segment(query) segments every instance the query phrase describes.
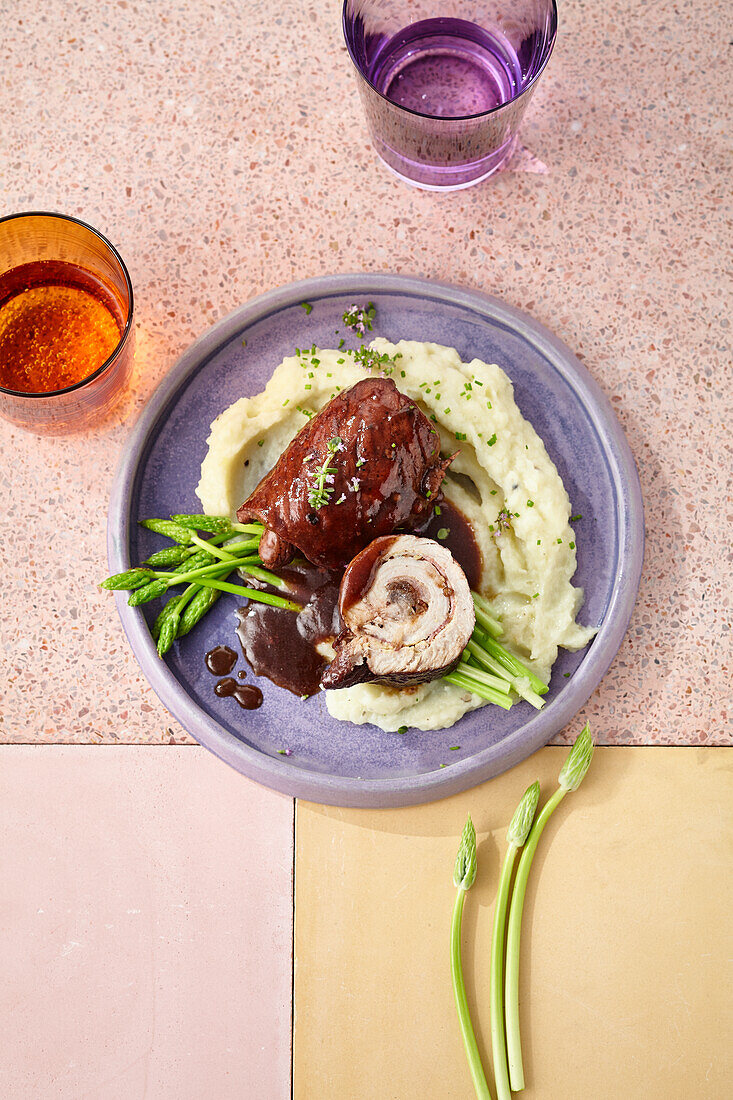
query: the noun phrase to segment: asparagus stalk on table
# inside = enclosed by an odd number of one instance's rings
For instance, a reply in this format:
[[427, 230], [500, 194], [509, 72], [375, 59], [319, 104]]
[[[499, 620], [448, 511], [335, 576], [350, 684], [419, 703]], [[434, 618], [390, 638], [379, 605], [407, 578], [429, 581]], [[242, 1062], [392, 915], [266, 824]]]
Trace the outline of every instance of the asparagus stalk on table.
[[539, 840], [549, 819], [566, 794], [577, 789], [588, 771], [593, 756], [594, 746], [589, 725], [587, 723], [573, 745], [558, 778], [558, 789], [550, 798], [537, 817], [524, 847], [519, 863], [510, 907], [507, 940], [505, 992], [506, 1008], [506, 1028], [508, 1060], [511, 1087], [515, 1092], [524, 1089], [524, 1078], [519, 1017], [519, 962], [522, 913], [529, 873]]
[[461, 932], [463, 907], [466, 893], [473, 883], [476, 875], [476, 837], [474, 825], [469, 815], [462, 834], [454, 869], [454, 883], [457, 889], [451, 924], [450, 944], [451, 970], [455, 1001], [465, 1050], [474, 1086], [478, 1100], [491, 1100], [490, 1094], [480, 1057], [467, 1003], [461, 956]]
[[508, 847], [502, 868], [496, 899], [491, 947], [490, 980], [490, 996], [492, 1052], [497, 1100], [511, 1100], [505, 1037], [503, 990], [504, 945], [511, 878], [517, 856], [529, 836], [539, 800], [540, 783], [536, 781], [524, 792], [507, 831]]

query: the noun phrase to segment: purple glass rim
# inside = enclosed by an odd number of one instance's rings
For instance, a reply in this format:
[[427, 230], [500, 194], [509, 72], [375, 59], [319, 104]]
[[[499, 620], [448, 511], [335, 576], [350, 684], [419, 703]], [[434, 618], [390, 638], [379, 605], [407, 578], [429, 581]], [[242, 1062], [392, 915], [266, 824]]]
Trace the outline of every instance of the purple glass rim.
[[397, 110], [421, 118], [447, 123], [473, 120], [483, 118], [500, 111], [509, 105], [517, 102], [533, 89], [535, 84], [544, 71], [553, 52], [558, 30], [558, 12], [556, 0], [550, 0], [552, 11], [552, 27], [547, 51], [538, 70], [522, 89], [518, 95], [509, 100], [484, 111], [469, 115], [455, 116], [441, 116], [420, 112], [391, 100], [381, 92], [363, 72], [352, 50], [346, 26], [346, 11], [349, 0], [344, 0], [342, 11], [342, 26], [346, 47], [354, 67], [359, 75], [380, 98]]
[[134, 301], [132, 282], [126, 266], [119, 252], [107, 237], [88, 223], [69, 215], [51, 211], [26, 211], [0, 217], [0, 225], [6, 222], [23, 218], [43, 217], [56, 219], [73, 223], [89, 231], [107, 247], [119, 264], [125, 281], [129, 300], [127, 311], [127, 318], [118, 343], [113, 352], [93, 373], [70, 386], [56, 390], [33, 392], [13, 390], [0, 385], [0, 394], [5, 394], [17, 398], [33, 400], [46, 398], [50, 399], [71, 393], [86, 386], [98, 378], [115, 363], [124, 349], [133, 323]]

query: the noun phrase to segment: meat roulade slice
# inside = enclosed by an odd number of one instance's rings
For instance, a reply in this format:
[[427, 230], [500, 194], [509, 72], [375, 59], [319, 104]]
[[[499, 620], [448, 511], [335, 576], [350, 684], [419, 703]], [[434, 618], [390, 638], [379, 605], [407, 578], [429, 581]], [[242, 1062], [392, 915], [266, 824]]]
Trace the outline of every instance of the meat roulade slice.
[[447, 548], [430, 539], [405, 534], [381, 537], [371, 543], [348, 565], [340, 586], [339, 604], [344, 630], [335, 642], [336, 656], [323, 673], [321, 683], [324, 688], [341, 688], [368, 681], [402, 684], [425, 682], [446, 674], [458, 663], [474, 629], [475, 615], [471, 593], [464, 573]]

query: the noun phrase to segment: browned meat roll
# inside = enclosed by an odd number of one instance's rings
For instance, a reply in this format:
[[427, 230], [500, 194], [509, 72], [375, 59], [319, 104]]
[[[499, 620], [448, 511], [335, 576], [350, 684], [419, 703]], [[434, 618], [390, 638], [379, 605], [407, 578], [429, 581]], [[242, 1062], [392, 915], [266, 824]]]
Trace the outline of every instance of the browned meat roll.
[[368, 543], [399, 528], [412, 530], [424, 520], [436, 501], [449, 459], [441, 460], [439, 437], [422, 410], [387, 378], [366, 378], [335, 397], [304, 427], [237, 512], [240, 522], [258, 520], [267, 527], [259, 548], [263, 563], [275, 567], [288, 561], [297, 550], [315, 565], [331, 569], [343, 567]]
[[363, 550], [348, 567], [341, 582], [339, 607], [345, 629], [335, 643], [336, 657], [324, 672], [321, 682], [324, 688], [340, 688], [371, 680], [400, 684], [423, 682], [443, 676], [457, 664], [473, 632], [475, 615], [471, 593], [464, 573], [447, 548], [432, 540], [411, 535], [381, 537]]

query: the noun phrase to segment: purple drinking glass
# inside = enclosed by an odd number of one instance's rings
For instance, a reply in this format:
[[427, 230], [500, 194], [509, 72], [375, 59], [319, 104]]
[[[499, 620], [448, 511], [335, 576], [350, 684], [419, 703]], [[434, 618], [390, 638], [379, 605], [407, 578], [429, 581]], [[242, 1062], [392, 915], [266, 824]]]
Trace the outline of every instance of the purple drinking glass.
[[344, 0], [343, 25], [347, 47], [356, 68], [358, 85], [372, 141], [381, 159], [401, 180], [428, 190], [454, 190], [468, 187], [486, 178], [504, 164], [514, 149], [521, 121], [539, 77], [550, 58], [557, 31], [557, 6], [553, 0]]

